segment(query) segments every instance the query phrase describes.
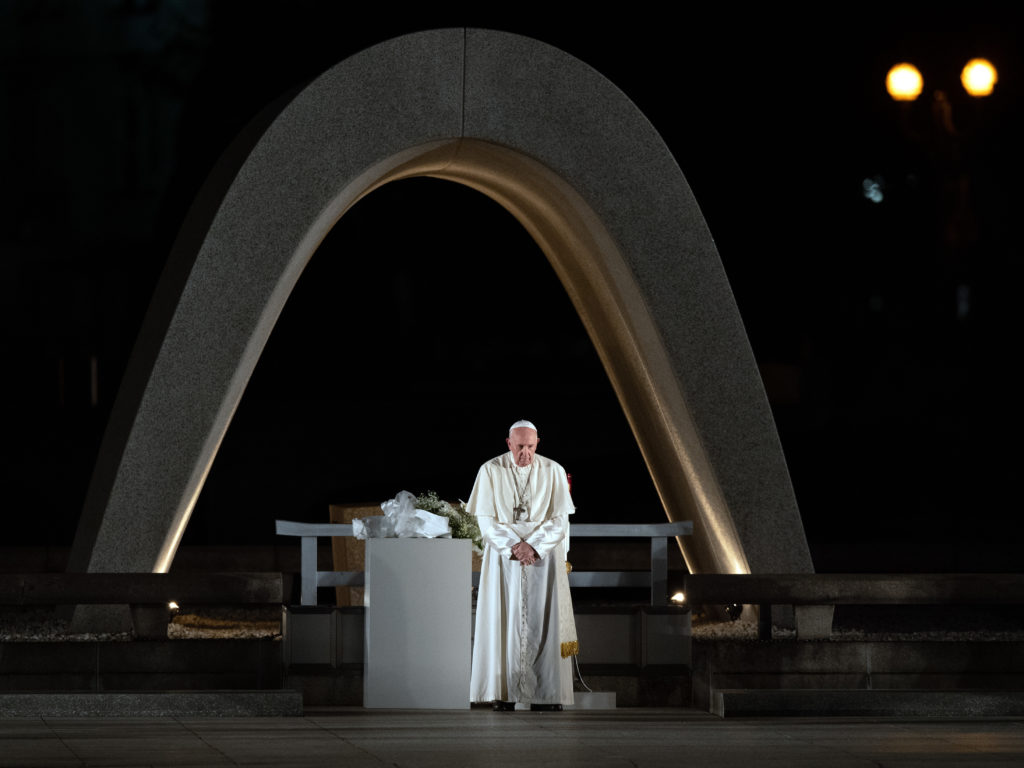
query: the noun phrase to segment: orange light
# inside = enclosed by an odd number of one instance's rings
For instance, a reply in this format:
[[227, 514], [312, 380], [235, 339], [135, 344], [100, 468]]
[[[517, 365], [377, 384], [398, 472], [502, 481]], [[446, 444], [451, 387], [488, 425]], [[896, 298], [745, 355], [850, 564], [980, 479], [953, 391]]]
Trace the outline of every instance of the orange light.
[[964, 67], [961, 74], [961, 81], [968, 94], [975, 97], [981, 97], [990, 95], [998, 78], [996, 69], [987, 59], [977, 58], [969, 61]]
[[889, 94], [895, 101], [913, 101], [919, 96], [923, 88], [923, 79], [918, 69], [911, 64], [905, 62], [894, 65], [888, 72], [886, 79], [886, 87]]

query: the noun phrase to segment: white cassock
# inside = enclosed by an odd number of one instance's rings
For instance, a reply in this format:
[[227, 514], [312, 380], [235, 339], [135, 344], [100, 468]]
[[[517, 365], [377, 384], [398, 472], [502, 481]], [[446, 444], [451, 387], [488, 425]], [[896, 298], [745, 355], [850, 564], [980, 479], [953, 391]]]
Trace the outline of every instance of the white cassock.
[[[516, 466], [511, 451], [481, 466], [466, 509], [478, 518], [485, 543], [478, 593], [471, 680], [471, 702], [502, 700], [533, 704], [573, 704], [571, 658], [578, 650], [566, 565], [570, 513], [574, 512], [565, 470], [557, 463], [536, 454], [528, 468]], [[524, 566], [512, 558], [511, 547], [523, 540], [535, 549], [540, 559], [533, 565]], [[514, 508], [522, 506], [517, 520]]]

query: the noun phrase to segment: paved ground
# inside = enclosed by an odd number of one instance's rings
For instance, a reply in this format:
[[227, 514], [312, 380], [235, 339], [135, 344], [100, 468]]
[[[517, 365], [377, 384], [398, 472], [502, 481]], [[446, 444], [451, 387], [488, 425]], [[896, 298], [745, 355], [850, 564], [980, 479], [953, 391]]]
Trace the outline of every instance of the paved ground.
[[220, 766], [243, 765], [306, 766], [444, 766], [573, 766], [600, 767], [684, 766], [726, 768], [816, 767], [835, 768], [909, 768], [913, 766], [1024, 766], [1024, 720], [962, 721], [807, 719], [720, 720], [704, 713], [675, 709], [630, 709], [552, 713], [494, 713], [484, 710], [445, 712], [334, 709], [308, 712], [303, 718], [188, 719], [180, 718], [96, 719], [13, 718], [0, 721], [0, 766]]

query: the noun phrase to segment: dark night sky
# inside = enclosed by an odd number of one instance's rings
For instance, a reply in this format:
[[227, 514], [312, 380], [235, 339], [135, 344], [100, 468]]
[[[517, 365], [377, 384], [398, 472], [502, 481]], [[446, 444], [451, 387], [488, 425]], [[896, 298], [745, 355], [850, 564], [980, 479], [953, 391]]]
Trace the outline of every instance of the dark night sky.
[[[356, 23], [344, 4], [315, 2], [179, 2], [10, 2], [0, 5], [0, 170], [0, 314], [9, 436], [0, 468], [7, 499], [5, 544], [62, 546], [69, 544], [116, 386], [174, 234], [210, 166], [238, 130], [265, 105], [360, 49], [407, 31], [465, 25], [503, 29], [548, 41], [594, 66], [633, 99], [667, 141], [702, 206], [731, 282], [768, 390], [818, 570], [1019, 571], [1021, 561], [1008, 528], [1018, 511], [1013, 386], [1018, 327], [1015, 268], [1021, 257], [1021, 27], [1010, 17], [883, 18], [837, 11], [839, 20], [778, 14], [743, 19], [689, 13], [685, 24], [644, 13], [561, 24], [510, 13], [395, 13]], [[603, 371], [552, 270], [516, 222], [487, 198], [445, 182], [413, 179], [375, 192], [342, 219], [306, 270], [263, 356], [201, 496], [184, 543], [271, 542], [274, 517], [324, 521], [328, 502], [381, 501], [404, 488], [466, 498], [478, 463], [499, 452], [507, 423], [524, 416], [541, 424], [544, 450], [573, 472], [580, 515], [597, 522], [623, 514], [658, 521], [658, 502]], [[903, 58], [917, 62], [927, 82], [922, 100], [901, 110], [883, 92], [885, 70]], [[961, 65], [975, 55], [989, 56], [1000, 70], [1000, 82], [989, 100], [970, 103], [956, 81]], [[525, 283], [542, 332], [521, 338], [498, 330], [521, 298]], [[519, 279], [487, 296], [465, 289], [470, 270], [477, 282], [513, 271]], [[949, 97], [952, 135], [934, 106], [939, 88]], [[863, 195], [865, 178], [880, 182], [885, 198], [877, 205]]]

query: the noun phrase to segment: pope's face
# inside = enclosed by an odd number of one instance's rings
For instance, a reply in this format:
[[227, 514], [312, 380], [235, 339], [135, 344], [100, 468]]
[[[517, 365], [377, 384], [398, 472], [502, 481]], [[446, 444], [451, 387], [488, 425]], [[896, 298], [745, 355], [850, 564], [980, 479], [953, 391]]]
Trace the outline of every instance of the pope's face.
[[536, 430], [524, 427], [520, 427], [512, 430], [507, 440], [507, 444], [517, 465], [526, 467], [532, 462], [539, 440]]

